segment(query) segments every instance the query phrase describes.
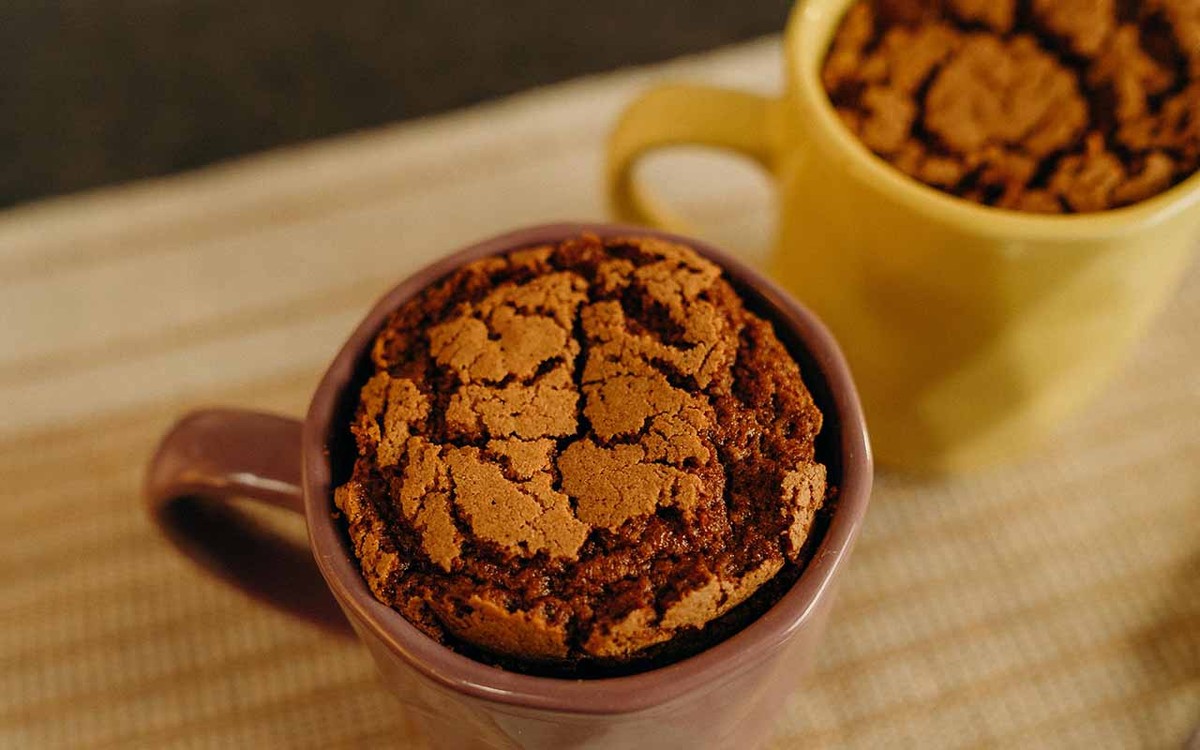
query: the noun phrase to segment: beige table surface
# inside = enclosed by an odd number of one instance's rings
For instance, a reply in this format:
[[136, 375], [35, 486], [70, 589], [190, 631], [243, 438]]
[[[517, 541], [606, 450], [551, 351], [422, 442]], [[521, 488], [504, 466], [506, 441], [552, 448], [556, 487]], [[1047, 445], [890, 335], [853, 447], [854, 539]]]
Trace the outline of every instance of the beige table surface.
[[[297, 149], [189, 175], [0, 213], [0, 742], [5, 747], [405, 747], [414, 746], [404, 709], [384, 691], [361, 647], [251, 601], [185, 561], [154, 531], [139, 502], [138, 485], [147, 454], [170, 421], [193, 406], [220, 403], [300, 414], [323, 366], [375, 295], [409, 272], [461, 243], [530, 222], [604, 216], [599, 186], [603, 139], [619, 107], [651, 80], [664, 77], [714, 81], [771, 91], [780, 84], [778, 42], [766, 40], [661, 67], [568, 84], [475, 110]], [[797, 678], [773, 747], [1180, 747], [1200, 714], [1200, 271], [1196, 268], [1105, 397], [1067, 425], [1054, 445], [1020, 465], [957, 479], [917, 479], [883, 472], [815, 674]], [[759, 259], [769, 225], [770, 201], [764, 178], [742, 164], [683, 154], [650, 164], [650, 177], [701, 221], [703, 231]]]

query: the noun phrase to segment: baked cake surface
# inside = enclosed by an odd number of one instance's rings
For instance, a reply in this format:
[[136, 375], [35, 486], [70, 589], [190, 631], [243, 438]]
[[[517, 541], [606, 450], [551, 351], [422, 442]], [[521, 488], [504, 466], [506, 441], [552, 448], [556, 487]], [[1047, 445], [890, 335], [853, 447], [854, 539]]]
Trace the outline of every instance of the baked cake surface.
[[533, 663], [628, 660], [721, 618], [786, 567], [795, 568], [827, 491], [825, 467], [814, 459], [814, 440], [823, 422], [796, 364], [767, 322], [748, 311], [717, 266], [686, 247], [647, 237], [603, 241], [587, 235], [553, 246], [533, 247], [467, 264], [400, 307], [379, 332], [371, 353], [374, 372], [362, 387], [351, 430], [358, 450], [352, 476], [334, 492], [365, 578], [376, 597], [435, 639]]
[[822, 83], [843, 122], [868, 148], [906, 174], [942, 191], [989, 206], [1038, 213], [1085, 213], [1128, 206], [1150, 198], [1187, 179], [1200, 168], [1200, 1], [1184, 0], [859, 0], [846, 11], [822, 68]]

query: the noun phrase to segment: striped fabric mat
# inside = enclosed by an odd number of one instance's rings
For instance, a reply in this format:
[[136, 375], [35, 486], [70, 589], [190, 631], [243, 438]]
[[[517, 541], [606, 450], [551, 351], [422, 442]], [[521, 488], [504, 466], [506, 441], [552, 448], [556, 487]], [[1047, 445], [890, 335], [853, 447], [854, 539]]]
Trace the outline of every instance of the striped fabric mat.
[[[374, 297], [402, 276], [462, 243], [520, 225], [563, 218], [604, 218], [599, 184], [604, 136], [623, 103], [653, 79], [684, 77], [770, 91], [780, 84], [778, 42], [767, 40], [668, 65], [573, 83], [462, 113], [287, 151], [180, 177], [0, 213], [0, 612], [0, 747], [416, 747], [404, 709], [385, 692], [358, 643], [289, 618], [204, 575], [159, 538], [137, 497], [142, 466], [158, 435], [179, 414], [198, 405], [227, 404], [299, 414], [326, 361]], [[1023, 463], [963, 478], [933, 480], [883, 473], [814, 674], [798, 678], [772, 747], [1181, 747], [1200, 715], [1200, 276], [1196, 267], [1118, 380], [1097, 403], [1066, 426], [1056, 443]], [[769, 232], [770, 201], [765, 179], [743, 164], [684, 152], [648, 164], [648, 177], [703, 222], [700, 231], [757, 259]], [[285, 533], [300, 534], [296, 519], [275, 519]]]

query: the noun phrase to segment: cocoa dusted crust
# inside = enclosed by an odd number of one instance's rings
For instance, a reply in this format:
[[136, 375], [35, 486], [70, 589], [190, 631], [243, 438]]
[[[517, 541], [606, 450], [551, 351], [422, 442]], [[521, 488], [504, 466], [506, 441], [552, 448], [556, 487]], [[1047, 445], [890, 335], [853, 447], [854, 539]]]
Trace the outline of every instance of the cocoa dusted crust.
[[[535, 247], [467, 264], [398, 309], [377, 336], [371, 354], [374, 371], [363, 386], [352, 426], [358, 453], [350, 479], [334, 492], [365, 577], [375, 595], [429, 635], [475, 656], [527, 671], [677, 658], [704, 646], [772, 603], [771, 579], [792, 581], [806, 555], [814, 518], [828, 496], [825, 468], [813, 455], [822, 420], [796, 365], [767, 322], [747, 310], [718, 267], [685, 247], [649, 237], [602, 241], [585, 235], [556, 246]], [[756, 605], [725, 616], [757, 592]]]
[[940, 190], [988, 206], [1037, 213], [1087, 213], [1128, 206], [1152, 197], [1188, 178], [1200, 168], [1200, 0], [859, 0], [846, 11], [822, 68], [822, 82], [842, 121], [868, 148], [906, 174]]

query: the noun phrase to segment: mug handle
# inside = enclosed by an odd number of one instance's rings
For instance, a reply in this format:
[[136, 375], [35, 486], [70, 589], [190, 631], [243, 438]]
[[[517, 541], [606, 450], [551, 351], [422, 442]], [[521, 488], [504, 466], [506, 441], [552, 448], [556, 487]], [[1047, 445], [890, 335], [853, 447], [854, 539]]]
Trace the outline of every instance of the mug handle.
[[625, 109], [608, 141], [607, 183], [610, 207], [619, 220], [687, 234], [688, 230], [685, 222], [658, 204], [633, 178], [633, 169], [639, 158], [652, 150], [668, 146], [694, 144], [729, 150], [749, 158], [771, 173], [776, 151], [772, 134], [772, 115], [777, 101], [756, 94], [702, 85], [676, 84], [656, 87], [644, 93]]
[[328, 629], [349, 634], [348, 624], [320, 576], [307, 545], [295, 544], [256, 523], [229, 503], [233, 498], [245, 498], [303, 515], [301, 444], [301, 421], [252, 411], [213, 409], [194, 412], [180, 419], [162, 439], [148, 467], [143, 492], [151, 516], [172, 543], [204, 568], [260, 600]]

